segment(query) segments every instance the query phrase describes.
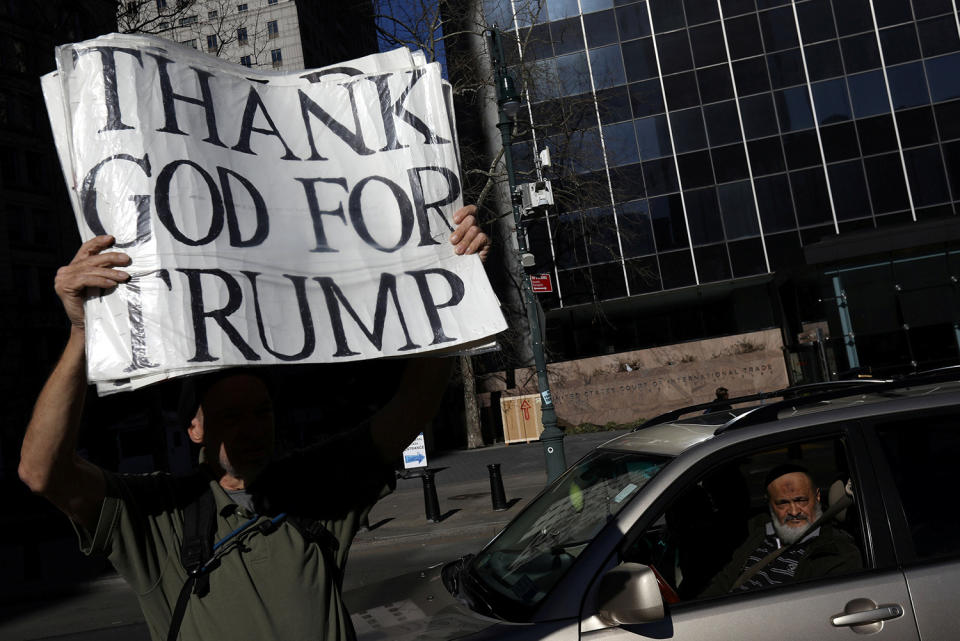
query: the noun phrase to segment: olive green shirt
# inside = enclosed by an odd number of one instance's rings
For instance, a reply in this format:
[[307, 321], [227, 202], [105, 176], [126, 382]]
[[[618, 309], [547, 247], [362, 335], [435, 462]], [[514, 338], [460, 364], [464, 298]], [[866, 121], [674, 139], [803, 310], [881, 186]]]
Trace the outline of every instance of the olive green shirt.
[[[354, 632], [340, 595], [340, 578], [350, 544], [366, 511], [396, 483], [392, 469], [380, 462], [366, 428], [344, 439], [338, 438], [270, 465], [251, 488], [257, 506], [272, 505], [265, 513], [287, 512], [318, 520], [338, 540], [339, 548], [332, 554], [338, 567], [330, 568], [317, 543], [307, 543], [294, 526], [285, 520], [271, 533], [252, 531], [209, 573], [210, 592], [202, 597], [192, 594], [179, 631], [183, 641], [304, 641], [354, 639]], [[208, 474], [177, 478], [163, 472], [146, 475], [117, 475], [106, 473], [107, 492], [95, 532], [91, 534], [78, 527], [82, 550], [87, 554], [106, 554], [117, 572], [135, 589], [153, 641], [165, 641], [175, 605], [187, 576], [180, 559], [184, 508], [209, 486], [214, 494], [217, 512], [216, 541], [221, 540], [250, 518]]]

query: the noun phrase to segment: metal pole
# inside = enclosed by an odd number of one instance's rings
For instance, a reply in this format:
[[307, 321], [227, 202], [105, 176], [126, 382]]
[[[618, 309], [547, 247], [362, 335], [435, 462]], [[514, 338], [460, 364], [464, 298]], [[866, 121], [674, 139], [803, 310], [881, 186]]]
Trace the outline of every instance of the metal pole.
[[500, 464], [487, 464], [490, 480], [492, 508], [495, 511], [502, 511], [508, 508], [500, 468]]
[[422, 471], [423, 490], [426, 519], [435, 523], [441, 521], [439, 503], [434, 478], [435, 471], [426, 469]]
[[833, 379], [832, 373], [830, 372], [828, 359], [827, 359], [824, 342], [825, 340], [824, 334], [822, 328], [818, 327], [816, 330], [817, 344], [818, 353], [820, 362], [820, 366], [823, 380], [828, 381]]
[[[521, 279], [523, 296], [530, 332], [531, 345], [537, 373], [538, 385], [542, 403], [541, 408], [544, 430], [539, 438], [543, 446], [548, 484], [560, 476], [566, 469], [565, 455], [563, 445], [564, 432], [557, 427], [557, 420], [550, 390], [536, 302], [528, 273], [521, 263], [520, 269], [524, 275]], [[512, 120], [505, 111], [504, 104], [509, 96], [504, 95], [506, 73], [499, 30], [493, 29], [486, 34], [494, 71], [498, 100], [499, 121], [497, 126], [500, 130], [516, 232], [518, 257], [522, 257], [528, 250], [522, 215], [516, 192], [516, 181], [512, 158]]]
[[858, 355], [847, 298], [842, 286], [839, 275], [835, 275], [832, 279], [838, 309], [838, 313], [849, 366], [850, 369], [855, 369], [860, 367]]

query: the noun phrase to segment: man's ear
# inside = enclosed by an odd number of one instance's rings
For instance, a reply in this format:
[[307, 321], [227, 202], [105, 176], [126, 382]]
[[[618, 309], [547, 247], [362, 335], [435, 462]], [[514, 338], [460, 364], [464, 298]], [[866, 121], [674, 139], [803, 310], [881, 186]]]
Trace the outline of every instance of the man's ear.
[[195, 415], [187, 429], [188, 435], [191, 441], [199, 445], [203, 443], [204, 435], [204, 425], [202, 408], [198, 408], [197, 414]]

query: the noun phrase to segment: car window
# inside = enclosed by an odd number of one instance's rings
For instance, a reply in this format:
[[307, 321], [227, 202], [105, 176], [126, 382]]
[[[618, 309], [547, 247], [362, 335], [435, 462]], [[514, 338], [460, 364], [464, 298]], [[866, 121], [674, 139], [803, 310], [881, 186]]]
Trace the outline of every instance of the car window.
[[503, 604], [502, 610], [514, 612], [527, 610], [541, 601], [596, 535], [671, 459], [663, 457], [636, 453], [597, 449], [573, 466], [543, 493], [496, 538], [476, 556], [471, 565], [471, 575], [485, 586], [486, 592], [495, 594]]
[[[797, 468], [808, 471], [820, 493], [821, 509], [826, 511], [830, 486], [839, 480], [838, 489], [844, 486], [849, 475], [844, 441], [836, 437], [759, 451], [717, 463], [711, 470], [687, 485], [647, 529], [627, 540], [621, 555], [623, 561], [637, 562], [652, 567], [657, 575], [665, 602], [676, 603], [729, 593], [743, 572], [780, 546], [787, 550], [736, 591], [765, 587], [828, 575], [832, 576], [860, 569], [865, 561], [857, 507], [847, 509], [842, 515], [843, 519], [832, 518], [812, 536], [793, 546], [780, 539], [780, 532], [774, 525], [766, 483], [772, 471]], [[802, 530], [817, 519], [816, 507], [812, 505], [808, 509], [791, 507], [780, 526], [787, 536]]]
[[956, 484], [955, 468], [960, 447], [960, 431], [957, 427], [958, 416], [925, 416], [918, 420], [914, 418], [878, 425], [877, 432], [902, 504], [915, 554], [919, 560], [960, 553], [960, 532], [957, 527], [956, 512], [944, 499]]

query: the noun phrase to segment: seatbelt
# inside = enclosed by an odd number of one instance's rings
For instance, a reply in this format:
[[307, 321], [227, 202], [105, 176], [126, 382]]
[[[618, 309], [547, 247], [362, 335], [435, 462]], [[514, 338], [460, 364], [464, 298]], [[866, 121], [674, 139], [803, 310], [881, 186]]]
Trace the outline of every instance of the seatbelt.
[[742, 573], [732, 586], [730, 592], [734, 591], [785, 552], [803, 541], [809, 532], [813, 531], [823, 523], [833, 518], [837, 513], [853, 504], [853, 497], [846, 493], [829, 507], [822, 515], [806, 528], [797, 540], [792, 543], [773, 551]]

